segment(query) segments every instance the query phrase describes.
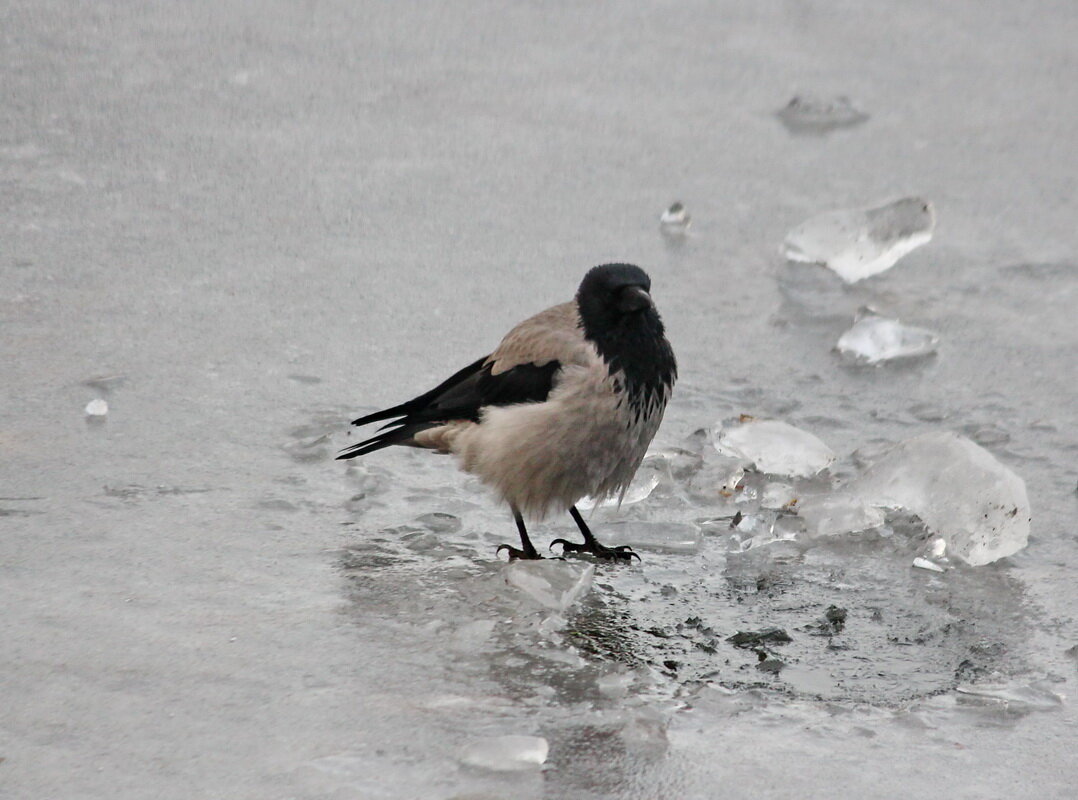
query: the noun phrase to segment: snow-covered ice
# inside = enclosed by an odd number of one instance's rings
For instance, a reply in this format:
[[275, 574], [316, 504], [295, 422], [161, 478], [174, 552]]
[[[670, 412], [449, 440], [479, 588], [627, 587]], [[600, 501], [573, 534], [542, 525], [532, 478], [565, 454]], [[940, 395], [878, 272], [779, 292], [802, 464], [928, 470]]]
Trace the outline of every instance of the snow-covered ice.
[[107, 416], [109, 409], [107, 401], [101, 398], [97, 398], [90, 401], [86, 406], [84, 412], [89, 417], [103, 417]]
[[846, 358], [856, 363], [875, 364], [900, 359], [909, 359], [931, 354], [935, 351], [939, 342], [938, 334], [923, 328], [904, 325], [897, 320], [870, 314], [860, 319], [837, 340], [836, 349]]
[[900, 258], [931, 240], [935, 223], [935, 213], [931, 203], [919, 197], [908, 197], [879, 207], [827, 212], [811, 218], [795, 228], [787, 235], [782, 248], [783, 255], [790, 261], [821, 264], [833, 270], [846, 282], [854, 283], [891, 268]]
[[1030, 506], [1024, 481], [987, 451], [967, 438], [951, 432], [929, 432], [900, 443], [884, 454], [861, 475], [845, 487], [845, 491], [869, 505], [901, 508], [916, 514], [928, 528], [945, 541], [947, 552], [972, 565], [983, 565], [1013, 554], [1026, 546], [1030, 528]]
[[770, 474], [794, 477], [810, 477], [827, 468], [835, 459], [835, 453], [816, 436], [782, 421], [749, 419], [738, 423], [722, 426], [718, 432], [714, 444], [720, 454], [746, 460], [754, 465], [758, 471]]
[[534, 769], [541, 767], [547, 759], [549, 748], [547, 740], [542, 737], [522, 735], [505, 735], [507, 736], [488, 737], [471, 742], [465, 748], [461, 756], [462, 763], [472, 767], [501, 772]]
[[793, 97], [776, 115], [789, 132], [796, 134], [823, 135], [839, 129], [855, 127], [870, 119], [868, 114], [856, 108], [847, 96], [826, 97], [803, 94]]

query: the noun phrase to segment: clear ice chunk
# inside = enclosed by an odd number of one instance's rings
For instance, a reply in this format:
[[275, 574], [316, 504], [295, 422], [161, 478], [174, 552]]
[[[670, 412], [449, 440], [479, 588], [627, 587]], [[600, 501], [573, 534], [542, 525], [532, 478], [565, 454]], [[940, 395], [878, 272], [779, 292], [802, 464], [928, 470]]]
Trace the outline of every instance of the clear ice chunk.
[[664, 211], [660, 217], [660, 226], [662, 233], [670, 235], [682, 235], [686, 234], [691, 224], [691, 216], [687, 211], [681, 202], [675, 202]]
[[874, 315], [867, 315], [859, 320], [837, 340], [836, 349], [847, 359], [855, 363], [875, 364], [898, 359], [908, 359], [929, 355], [935, 351], [939, 342], [938, 334], [923, 328], [903, 325], [896, 320]]
[[833, 270], [846, 282], [853, 283], [889, 269], [903, 256], [931, 240], [935, 224], [935, 212], [931, 203], [921, 198], [909, 197], [876, 208], [833, 211], [813, 217], [795, 228], [787, 235], [782, 248], [783, 255], [790, 261], [821, 264]]
[[503, 575], [507, 584], [517, 589], [542, 606], [563, 613], [581, 598], [590, 588], [594, 574], [594, 564], [581, 565], [555, 560], [545, 560], [525, 561], [512, 561], [504, 567]]
[[472, 742], [465, 748], [461, 756], [461, 762], [467, 766], [499, 772], [527, 770], [540, 767], [547, 759], [549, 748], [547, 740], [542, 737], [519, 735], [508, 735], [480, 739]]
[[808, 95], [799, 95], [792, 98], [789, 103], [776, 114], [787, 130], [796, 135], [823, 135], [838, 129], [856, 127], [869, 119], [869, 115], [855, 108], [847, 96], [840, 96], [828, 98]]
[[655, 471], [648, 474], [639, 475], [626, 490], [622, 497], [615, 496], [599, 501], [589, 496], [581, 499], [576, 505], [581, 510], [590, 510], [594, 508], [616, 508], [623, 505], [631, 505], [642, 501], [648, 497], [660, 483], [660, 476]]
[[814, 496], [802, 499], [798, 506], [798, 514], [805, 523], [807, 533], [813, 537], [834, 535], [864, 531], [881, 526], [885, 521], [885, 514], [883, 510], [867, 503], [859, 497], [843, 492], [837, 492], [832, 494]]
[[931, 432], [904, 441], [879, 457], [864, 473], [849, 484], [844, 490], [873, 506], [902, 508], [917, 515], [928, 528], [944, 541], [947, 553], [972, 565], [984, 565], [1013, 554], [1027, 545], [1030, 526], [1030, 506], [1024, 481], [975, 442], [951, 432]]
[[945, 569], [939, 565], [923, 557], [918, 557], [913, 560], [912, 567], [940, 573], [944, 573]]
[[605, 526], [599, 536], [600, 540], [607, 546], [628, 545], [635, 549], [661, 553], [682, 554], [694, 554], [701, 549], [703, 540], [701, 531], [694, 525], [686, 523], [635, 521], [621, 522]]
[[101, 398], [96, 398], [88, 403], [85, 408], [85, 414], [90, 417], [103, 417], [107, 416], [109, 409], [107, 401]]
[[758, 471], [770, 474], [794, 477], [809, 477], [822, 471], [835, 460], [835, 453], [818, 438], [812, 434], [780, 421], [751, 419], [734, 426], [721, 427], [714, 444], [720, 454], [746, 460], [754, 464]]

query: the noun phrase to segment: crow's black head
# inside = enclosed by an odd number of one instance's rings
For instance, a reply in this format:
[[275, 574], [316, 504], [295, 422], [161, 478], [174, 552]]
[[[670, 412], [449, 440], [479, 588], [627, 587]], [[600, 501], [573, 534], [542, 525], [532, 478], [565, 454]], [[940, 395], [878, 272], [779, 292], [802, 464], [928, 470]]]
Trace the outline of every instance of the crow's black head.
[[651, 285], [650, 277], [641, 268], [628, 264], [606, 264], [591, 269], [581, 283], [576, 298], [585, 337], [594, 344], [611, 369], [624, 371], [631, 392], [649, 395], [658, 392], [663, 385], [671, 386], [676, 376], [676, 364], [670, 347], [664, 336], [664, 327], [649, 293]]
[[589, 327], [597, 328], [617, 326], [623, 317], [649, 310], [655, 311], [649, 294], [651, 283], [649, 276], [640, 268], [630, 264], [608, 264], [595, 267], [588, 272], [580, 285], [577, 295], [577, 300], [586, 333]]

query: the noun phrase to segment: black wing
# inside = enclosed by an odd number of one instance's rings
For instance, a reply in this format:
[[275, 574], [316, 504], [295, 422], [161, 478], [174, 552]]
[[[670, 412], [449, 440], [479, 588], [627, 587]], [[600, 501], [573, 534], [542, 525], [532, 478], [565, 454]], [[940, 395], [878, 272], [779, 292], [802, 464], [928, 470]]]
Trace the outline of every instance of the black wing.
[[455, 420], [479, 421], [481, 407], [546, 401], [554, 383], [554, 377], [561, 365], [555, 360], [542, 365], [522, 364], [497, 374], [492, 373], [493, 364], [484, 356], [456, 373], [437, 387], [405, 403], [354, 420], [352, 424], [357, 426], [389, 419], [378, 435], [343, 450], [337, 459], [350, 459], [393, 445], [406, 443], [419, 432]]

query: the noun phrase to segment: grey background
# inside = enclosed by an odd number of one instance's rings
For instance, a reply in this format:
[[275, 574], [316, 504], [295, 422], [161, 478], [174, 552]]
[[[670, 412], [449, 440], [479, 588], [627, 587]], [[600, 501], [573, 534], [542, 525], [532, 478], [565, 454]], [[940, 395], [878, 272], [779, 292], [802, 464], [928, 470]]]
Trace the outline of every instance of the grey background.
[[[0, 759], [0, 795], [12, 797], [911, 797], [1070, 797], [1075, 783], [1073, 704], [1032, 712], [963, 705], [944, 679], [982, 641], [987, 679], [1073, 694], [1075, 520], [1076, 234], [1078, 14], [1072, 2], [466, 3], [285, 2], [93, 3], [0, 3]], [[806, 621], [833, 601], [837, 582], [933, 620], [925, 645], [878, 656], [909, 667], [911, 697], [846, 689], [838, 667], [820, 697], [789, 685], [750, 690], [729, 651], [716, 663], [734, 701], [662, 679], [618, 702], [595, 693], [595, 682], [617, 659], [581, 662], [535, 629], [540, 618], [503, 589], [493, 547], [513, 534], [509, 517], [447, 460], [396, 452], [351, 469], [330, 460], [355, 413], [402, 400], [487, 351], [516, 320], [570, 296], [587, 267], [609, 260], [630, 260], [648, 269], [682, 369], [660, 441], [669, 445], [731, 413], [772, 413], [816, 432], [841, 454], [941, 426], [973, 435], [1026, 480], [1035, 514], [1030, 548], [1003, 563], [937, 578], [909, 573], [910, 552], [852, 544], [784, 563]], [[908, 194], [930, 197], [939, 212], [936, 238], [883, 275], [851, 288], [777, 256], [784, 232], [821, 210], [871, 204]], [[665, 614], [703, 614], [736, 631], [790, 612], [779, 599], [741, 604], [716, 589], [670, 612], [656, 600], [660, 582], [736, 585], [722, 542], [712, 536], [699, 557], [647, 555], [641, 570], [598, 570], [597, 598], [630, 597], [617, 614], [647, 626]], [[914, 367], [850, 371], [830, 349], [863, 303], [941, 333], [940, 355]], [[456, 754], [470, 737], [504, 733], [543, 734], [553, 748], [547, 770], [504, 779], [459, 768]], [[860, 127], [821, 138], [791, 136], [773, 116], [795, 93], [846, 94], [872, 118]], [[463, 526], [440, 541], [379, 533], [434, 511], [454, 514]], [[675, 198], [693, 213], [692, 237], [678, 247], [659, 235], [657, 214]], [[692, 509], [653, 503], [638, 513], [652, 520], [693, 519]], [[98, 395], [111, 402], [107, 423], [88, 425], [81, 409]], [[877, 652], [854, 631], [851, 645], [863, 661]]]

